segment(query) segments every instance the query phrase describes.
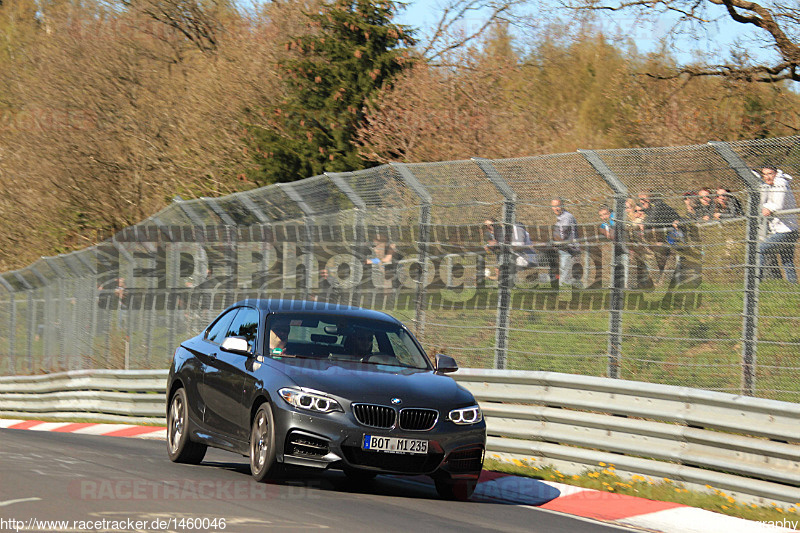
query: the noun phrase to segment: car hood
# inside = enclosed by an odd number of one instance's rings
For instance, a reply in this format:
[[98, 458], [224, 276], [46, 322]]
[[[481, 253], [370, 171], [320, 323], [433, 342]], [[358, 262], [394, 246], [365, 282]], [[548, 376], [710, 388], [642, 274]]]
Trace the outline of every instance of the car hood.
[[419, 407], [429, 405], [438, 405], [442, 403], [458, 405], [474, 401], [472, 395], [448, 376], [437, 374], [433, 371], [392, 366], [305, 359], [283, 359], [268, 361], [271, 367], [282, 372], [299, 386], [317, 390], [353, 402], [368, 402], [389, 405], [393, 398], [400, 398], [402, 407]]

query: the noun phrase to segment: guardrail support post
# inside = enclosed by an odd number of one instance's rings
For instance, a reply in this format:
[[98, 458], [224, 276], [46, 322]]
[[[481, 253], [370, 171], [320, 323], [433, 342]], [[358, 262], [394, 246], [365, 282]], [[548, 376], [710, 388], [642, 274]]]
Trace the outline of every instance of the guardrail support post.
[[759, 288], [759, 259], [758, 255], [759, 229], [762, 220], [760, 206], [761, 202], [760, 189], [761, 181], [754, 175], [749, 167], [732, 149], [726, 142], [711, 142], [709, 143], [735, 172], [748, 189], [748, 201], [746, 209], [746, 239], [744, 283], [744, 294], [742, 336], [742, 368], [741, 393], [750, 396], [754, 396], [756, 381], [757, 347], [758, 340], [757, 329]]
[[421, 199], [419, 226], [420, 233], [419, 238], [419, 261], [421, 269], [421, 278], [417, 286], [415, 306], [415, 332], [421, 342], [424, 338], [425, 332], [425, 312], [426, 282], [428, 278], [428, 247], [430, 240], [432, 198], [427, 190], [406, 165], [401, 163], [391, 163], [391, 167], [395, 168], [402, 179], [417, 195]]
[[515, 265], [511, 251], [511, 243], [515, 221], [515, 210], [517, 199], [517, 195], [494, 166], [490, 160], [479, 158], [471, 158], [504, 198], [502, 209], [503, 229], [503, 240], [499, 260], [498, 293], [496, 321], [495, 357], [494, 368], [503, 369], [507, 368], [508, 348], [508, 332], [510, 316], [511, 296], [515, 275]]
[[624, 301], [625, 277], [625, 254], [626, 230], [624, 217], [625, 209], [625, 201], [628, 196], [627, 186], [620, 180], [594, 151], [588, 150], [578, 150], [614, 192], [614, 214], [615, 218], [613, 248], [611, 271], [611, 287], [609, 319], [608, 356], [608, 377], [619, 379], [622, 354], [622, 329]]

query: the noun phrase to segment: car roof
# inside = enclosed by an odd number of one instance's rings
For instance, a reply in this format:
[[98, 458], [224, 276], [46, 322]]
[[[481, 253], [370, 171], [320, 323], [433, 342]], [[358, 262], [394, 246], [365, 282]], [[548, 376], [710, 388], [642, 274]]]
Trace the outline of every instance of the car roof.
[[402, 325], [400, 321], [385, 313], [354, 306], [324, 302], [301, 300], [273, 299], [246, 299], [235, 303], [231, 308], [245, 305], [257, 308], [267, 313], [280, 312], [307, 312], [323, 314], [346, 316], [358, 318], [387, 321]]

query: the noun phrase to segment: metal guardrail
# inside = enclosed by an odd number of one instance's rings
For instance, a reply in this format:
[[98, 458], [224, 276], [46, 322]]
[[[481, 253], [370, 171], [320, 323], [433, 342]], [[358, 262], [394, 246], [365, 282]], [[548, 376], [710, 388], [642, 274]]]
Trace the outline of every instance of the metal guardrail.
[[[453, 377], [475, 395], [484, 411], [488, 428], [487, 452], [539, 458], [543, 464], [557, 463], [562, 470], [577, 472], [597, 467], [600, 462], [613, 463], [619, 473], [663, 477], [701, 487], [707, 484], [746, 500], [793, 504], [800, 499], [800, 404], [726, 394], [689, 388], [549, 372], [461, 369]], [[42, 376], [0, 377], [0, 416], [10, 417], [87, 418], [118, 421], [164, 423], [166, 370], [134, 371], [88, 370]]]
[[38, 417], [58, 419], [88, 419], [113, 422], [164, 424], [166, 396], [165, 389], [168, 371], [162, 370], [118, 371], [112, 370], [81, 370], [47, 375], [0, 377], [0, 417]]
[[474, 394], [485, 414], [489, 433], [487, 450], [545, 459], [543, 463], [555, 461], [574, 471], [596, 467], [600, 462], [613, 463], [618, 471], [665, 478], [700, 486], [710, 485], [748, 499], [788, 502], [798, 500], [800, 492], [800, 404], [790, 403], [680, 387], [558, 373], [463, 369], [456, 374], [456, 379]]

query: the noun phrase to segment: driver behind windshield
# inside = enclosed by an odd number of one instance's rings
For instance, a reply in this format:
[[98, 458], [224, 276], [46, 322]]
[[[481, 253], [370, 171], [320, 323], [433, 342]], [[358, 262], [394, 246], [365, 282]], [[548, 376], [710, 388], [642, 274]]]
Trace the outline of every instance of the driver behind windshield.
[[344, 343], [344, 347], [348, 354], [359, 358], [371, 355], [373, 343], [373, 333], [363, 330], [357, 329], [347, 337]]
[[290, 325], [277, 323], [271, 326], [269, 338], [269, 345], [270, 353], [281, 353], [285, 350], [290, 330]]

